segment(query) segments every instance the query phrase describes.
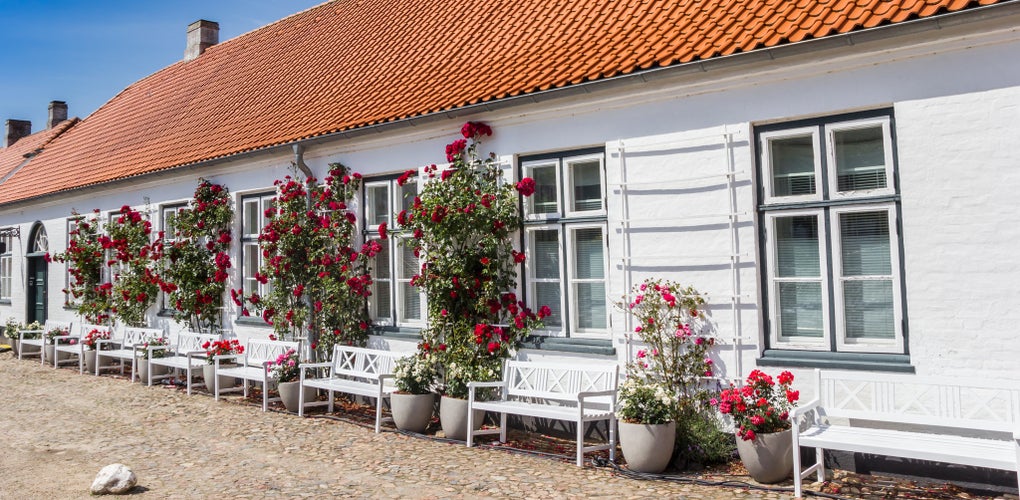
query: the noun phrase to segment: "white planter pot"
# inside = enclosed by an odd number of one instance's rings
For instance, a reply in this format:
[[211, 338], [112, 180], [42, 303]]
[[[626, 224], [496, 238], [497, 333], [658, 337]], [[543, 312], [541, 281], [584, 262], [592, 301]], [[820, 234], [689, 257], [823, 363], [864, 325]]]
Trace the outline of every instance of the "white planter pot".
[[618, 425], [619, 437], [621, 448], [629, 470], [646, 473], [659, 473], [666, 469], [672, 457], [675, 443], [675, 422], [670, 422], [663, 424], [640, 424], [628, 423], [620, 421]]
[[431, 393], [425, 394], [416, 394], [394, 393], [390, 395], [392, 414], [395, 425], [399, 429], [422, 434], [431, 421], [434, 409], [435, 394]]
[[[215, 385], [213, 381], [215, 370], [215, 366], [211, 364], [207, 364], [203, 366], [203, 376], [206, 388], [210, 393], [215, 391]], [[235, 386], [237, 380], [233, 377], [220, 375], [219, 378], [219, 385], [220, 389], [231, 388]]]
[[95, 350], [88, 350], [83, 353], [85, 372], [89, 374], [94, 374], [96, 366], [96, 354], [97, 354]]
[[[447, 439], [461, 440], [466, 440], [467, 436], [467, 423], [468, 401], [464, 399], [452, 398], [442, 395], [440, 407], [440, 418], [441, 424], [444, 434]], [[474, 415], [474, 430], [480, 429], [484, 415], [484, 410], [475, 410]]]
[[[292, 381], [290, 382], [280, 382], [277, 384], [281, 399], [287, 410], [291, 412], [297, 412], [300, 404], [299, 399], [300, 385], [300, 381]], [[317, 396], [317, 389], [304, 387], [303, 403], [310, 403], [315, 401]]]
[[19, 340], [16, 338], [10, 340], [10, 344], [12, 348], [12, 352], [14, 357], [17, 358], [19, 354], [19, 350], [20, 344]]
[[774, 433], [758, 434], [754, 440], [748, 442], [736, 436], [737, 450], [744, 465], [753, 479], [760, 483], [776, 483], [782, 481], [788, 477], [792, 470], [792, 441], [791, 430], [787, 430]]

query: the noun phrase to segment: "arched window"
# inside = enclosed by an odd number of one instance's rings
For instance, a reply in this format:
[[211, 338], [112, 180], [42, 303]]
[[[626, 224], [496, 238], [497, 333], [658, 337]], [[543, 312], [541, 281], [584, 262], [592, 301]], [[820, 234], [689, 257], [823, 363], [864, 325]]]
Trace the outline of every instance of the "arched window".
[[48, 238], [44, 226], [41, 224], [36, 224], [33, 229], [31, 238], [29, 244], [29, 253], [45, 253], [49, 251], [48, 246]]

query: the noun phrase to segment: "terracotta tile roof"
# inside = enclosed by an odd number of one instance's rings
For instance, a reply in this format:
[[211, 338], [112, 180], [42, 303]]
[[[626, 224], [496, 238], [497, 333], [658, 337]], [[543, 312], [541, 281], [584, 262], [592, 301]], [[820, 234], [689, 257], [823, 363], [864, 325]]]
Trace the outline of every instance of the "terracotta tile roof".
[[445, 0], [334, 0], [212, 47], [195, 60], [178, 62], [128, 87], [54, 143], [40, 156], [0, 186], [0, 204], [330, 133], [653, 68], [706, 59], [995, 3], [991, 0], [499, 0], [480, 2], [456, 2]]
[[49, 129], [43, 130], [17, 140], [14, 144], [5, 148], [0, 148], [0, 181], [13, 174], [15, 170], [38, 151], [42, 150], [55, 138], [77, 123], [77, 117], [70, 120], [66, 120]]

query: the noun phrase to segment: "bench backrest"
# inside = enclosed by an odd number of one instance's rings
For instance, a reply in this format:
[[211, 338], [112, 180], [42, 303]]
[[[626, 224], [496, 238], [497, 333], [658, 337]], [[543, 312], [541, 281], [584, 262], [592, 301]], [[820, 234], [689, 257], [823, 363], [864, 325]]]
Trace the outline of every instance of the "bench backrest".
[[826, 415], [847, 418], [994, 431], [1011, 432], [1016, 429], [1020, 413], [1020, 390], [1015, 383], [968, 379], [895, 374], [878, 374], [863, 372], [816, 370], [816, 392]]
[[87, 324], [83, 323], [80, 327], [80, 329], [77, 335], [80, 339], [84, 339], [91, 331], [95, 330], [104, 331], [110, 334], [110, 338], [113, 338], [113, 327], [106, 325]]
[[[68, 332], [69, 335], [77, 334], [80, 338], [85, 334], [81, 332], [75, 332], [72, 328], [72, 322], [60, 321], [46, 320], [43, 325], [42, 329], [44, 334], [45, 334], [56, 328], [60, 328]], [[86, 333], [90, 330], [83, 330]]]
[[336, 345], [333, 352], [331, 376], [360, 377], [366, 377], [393, 373], [396, 360], [408, 355], [408, 353], [386, 351], [357, 347]]
[[190, 352], [206, 350], [202, 346], [207, 342], [214, 342], [220, 340], [221, 336], [217, 334], [204, 334], [192, 332], [179, 332], [177, 336], [173, 353], [183, 356]]
[[249, 338], [245, 343], [242, 364], [250, 366], [257, 366], [261, 367], [267, 361], [276, 361], [277, 357], [291, 349], [300, 352], [300, 342], [296, 341], [280, 341], [253, 339]]
[[125, 327], [121, 335], [120, 339], [122, 343], [122, 348], [129, 349], [136, 345], [140, 345], [145, 343], [149, 340], [155, 338], [161, 338], [165, 337], [164, 331], [160, 329], [133, 327]]
[[[507, 396], [540, 398], [567, 401], [576, 401], [577, 393], [616, 390], [618, 381], [618, 366], [615, 362], [607, 365], [578, 365], [566, 366], [557, 364], [509, 360], [504, 365], [504, 379], [507, 383]], [[590, 399], [591, 401], [610, 404], [612, 398], [605, 396]]]

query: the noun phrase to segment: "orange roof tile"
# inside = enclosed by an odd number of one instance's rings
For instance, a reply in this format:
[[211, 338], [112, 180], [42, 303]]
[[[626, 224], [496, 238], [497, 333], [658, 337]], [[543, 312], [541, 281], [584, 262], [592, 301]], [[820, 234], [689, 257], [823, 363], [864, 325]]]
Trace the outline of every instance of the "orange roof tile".
[[5, 148], [0, 148], [0, 180], [5, 179], [14, 173], [17, 167], [46, 147], [48, 143], [78, 122], [77, 118], [64, 121], [49, 129], [43, 130], [17, 140], [14, 144]]
[[[438, 0], [334, 0], [214, 46], [195, 60], [178, 62], [131, 85], [48, 146], [47, 150], [0, 185], [0, 204], [342, 131], [647, 69], [700, 60], [988, 4], [996, 0], [915, 0], [900, 2], [870, 0], [494, 0], [486, 2], [457, 2]], [[0, 170], [14, 168], [0, 162]]]

